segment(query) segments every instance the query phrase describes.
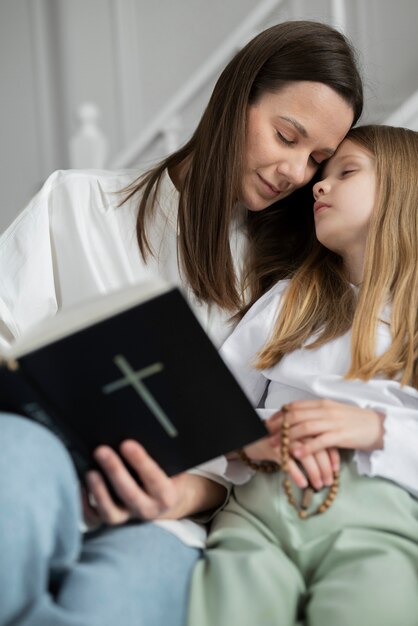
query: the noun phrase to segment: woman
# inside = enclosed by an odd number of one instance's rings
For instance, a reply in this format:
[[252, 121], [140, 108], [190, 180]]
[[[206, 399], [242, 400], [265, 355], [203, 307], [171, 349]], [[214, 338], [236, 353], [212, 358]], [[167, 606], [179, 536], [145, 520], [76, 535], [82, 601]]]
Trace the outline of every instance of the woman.
[[[136, 183], [128, 174], [79, 172], [54, 174], [31, 204], [1, 238], [0, 323], [4, 343], [10, 341], [36, 322], [79, 300], [138, 281], [155, 272], [181, 286], [209, 334], [218, 345], [231, 330], [230, 316], [303, 259], [306, 240], [302, 202], [293, 192], [309, 181], [322, 161], [330, 157], [362, 111], [362, 88], [352, 51], [343, 36], [327, 26], [310, 22], [295, 22], [278, 25], [260, 34], [233, 58], [220, 77], [199, 126], [189, 143]], [[1, 508], [10, 512], [1, 527], [2, 547], [0, 625], [18, 618], [31, 624], [114, 624], [118, 618], [126, 624], [181, 624], [184, 620], [189, 574], [204, 539], [203, 529], [189, 520], [177, 521], [187, 515], [215, 509], [225, 501], [226, 483], [221, 474], [226, 461], [169, 479], [163, 474], [137, 442], [123, 442], [120, 452], [146, 486], [142, 491], [113, 450], [101, 446], [95, 456], [125, 506], [114, 504], [98, 472], [88, 475], [88, 484], [96, 505], [94, 510], [85, 503], [87, 517], [96, 516], [111, 526], [135, 518], [143, 520], [169, 519], [158, 524], [129, 525], [96, 533], [82, 541], [78, 529], [78, 486], [64, 449], [49, 433], [23, 419], [3, 415], [1, 429], [7, 453], [2, 459]], [[277, 260], [274, 273], [260, 280], [263, 267]], [[38, 574], [29, 579], [24, 574], [28, 564]], [[139, 251], [131, 234], [136, 219]], [[127, 187], [123, 204], [115, 193]], [[26, 511], [20, 523], [15, 520], [19, 510]], [[10, 594], [10, 570], [15, 580]]]
[[[366, 624], [415, 626], [418, 613], [418, 375], [417, 364], [418, 294], [417, 263], [418, 237], [416, 172], [418, 164], [418, 132], [380, 125], [353, 128], [325, 167], [320, 181], [314, 185], [314, 229], [316, 236], [309, 255], [289, 280], [281, 280], [249, 310], [222, 348], [223, 357], [256, 405], [263, 396], [264, 410], [276, 414], [269, 424], [271, 438], [252, 445], [240, 457], [253, 468], [235, 467], [236, 486], [229, 502], [213, 523], [204, 560], [199, 561], [192, 583], [190, 624], [223, 626], [232, 623], [292, 626], [299, 620], [313, 626]], [[292, 461], [291, 456], [302, 461], [335, 448], [341, 451], [324, 482], [316, 475], [303, 495], [286, 476]], [[257, 458], [275, 460], [282, 467], [256, 463], [247, 458], [247, 452]]]

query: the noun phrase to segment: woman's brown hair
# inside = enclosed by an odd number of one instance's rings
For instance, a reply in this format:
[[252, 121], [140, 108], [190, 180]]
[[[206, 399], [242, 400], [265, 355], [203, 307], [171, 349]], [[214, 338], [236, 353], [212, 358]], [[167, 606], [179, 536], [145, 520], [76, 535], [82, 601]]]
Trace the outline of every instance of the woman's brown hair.
[[[141, 191], [137, 221], [137, 236], [140, 250], [144, 259], [152, 252], [147, 236], [147, 222], [152, 215], [162, 175], [185, 162], [189, 164], [180, 192], [178, 214], [178, 258], [181, 271], [197, 297], [203, 301], [216, 304], [235, 313], [243, 304], [243, 285], [238, 282], [229, 243], [230, 229], [240, 191], [242, 164], [245, 142], [247, 108], [267, 91], [277, 91], [287, 83], [295, 81], [315, 81], [328, 85], [352, 106], [355, 123], [361, 113], [363, 102], [362, 85], [352, 48], [343, 35], [325, 24], [307, 21], [295, 21], [280, 24], [267, 29], [250, 41], [230, 62], [219, 77], [207, 107], [195, 132], [186, 144], [145, 174], [128, 189], [126, 200]], [[292, 201], [288, 200], [277, 212], [274, 207], [261, 212], [267, 214], [254, 219], [249, 215], [249, 256], [247, 262], [247, 281], [252, 298], [258, 297], [283, 272], [283, 265], [300, 261], [277, 253], [281, 239], [298, 241], [294, 248], [304, 250], [305, 227], [299, 235], [299, 228], [292, 218], [288, 224], [285, 207], [292, 203], [297, 212], [298, 200], [297, 194]], [[276, 254], [272, 250], [272, 234], [264, 241], [263, 236], [270, 227], [271, 220], [276, 239]], [[273, 254], [275, 262], [270, 270], [264, 271]]]
[[[367, 380], [379, 374], [391, 378], [400, 378], [402, 384], [411, 384], [418, 388], [418, 186], [416, 177], [418, 169], [418, 133], [408, 129], [372, 125], [351, 129], [346, 138], [366, 149], [374, 157], [376, 177], [376, 198], [366, 243], [363, 280], [357, 297], [343, 269], [341, 257], [326, 248], [316, 240], [309, 256], [295, 273], [288, 286], [272, 338], [259, 355], [258, 367], [271, 367], [286, 354], [302, 346], [313, 349], [345, 333], [352, 327], [352, 362], [346, 377]], [[390, 329], [392, 340], [390, 347], [382, 354], [376, 355], [376, 334], [383, 308], [390, 306]]]

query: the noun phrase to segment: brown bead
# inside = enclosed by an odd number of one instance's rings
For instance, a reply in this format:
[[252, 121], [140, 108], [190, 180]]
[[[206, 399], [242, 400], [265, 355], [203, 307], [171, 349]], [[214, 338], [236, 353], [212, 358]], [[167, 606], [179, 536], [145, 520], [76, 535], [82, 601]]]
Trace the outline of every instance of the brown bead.
[[[312, 494], [308, 495], [312, 488], [302, 489], [302, 499], [300, 507], [295, 498], [291, 482], [289, 478], [285, 478], [282, 484], [289, 504], [294, 507], [301, 519], [306, 519], [312, 515], [325, 513], [331, 505], [337, 494], [339, 489], [339, 471], [333, 473], [333, 484], [328, 490], [327, 495], [322, 504], [318, 507], [314, 513], [309, 513], [307, 510], [311, 504], [310, 499]], [[281, 444], [280, 449], [282, 461], [281, 466], [281, 470], [288, 475], [288, 470], [290, 458], [289, 445], [290, 441], [289, 434], [289, 425], [288, 420], [284, 419], [281, 426]]]
[[313, 493], [313, 489], [310, 487], [308, 487], [304, 489], [302, 497], [301, 506], [302, 509], [307, 509], [311, 506]]

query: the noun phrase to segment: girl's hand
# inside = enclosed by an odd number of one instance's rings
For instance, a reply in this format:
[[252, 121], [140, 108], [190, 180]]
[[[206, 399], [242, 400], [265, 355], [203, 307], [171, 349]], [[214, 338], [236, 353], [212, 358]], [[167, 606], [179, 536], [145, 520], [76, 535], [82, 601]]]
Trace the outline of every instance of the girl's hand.
[[[291, 478], [299, 488], [305, 488], [309, 484], [316, 489], [320, 489], [324, 486], [330, 486], [333, 481], [333, 473], [339, 469], [340, 463], [340, 459], [338, 451], [335, 447], [328, 450], [322, 450], [315, 454], [310, 454], [300, 460], [301, 467], [292, 457], [289, 461], [289, 474]], [[281, 465], [280, 446], [280, 433], [283, 416], [283, 412], [278, 412], [264, 423], [269, 431], [270, 435], [246, 447], [245, 452], [252, 460], [256, 461], [271, 460]]]
[[94, 523], [94, 513], [97, 517], [97, 521], [109, 524], [121, 524], [132, 518], [138, 518], [143, 520], [166, 519], [177, 519], [196, 512], [210, 509], [218, 506], [225, 496], [225, 488], [205, 478], [191, 474], [183, 473], [169, 478], [138, 442], [127, 440], [122, 443], [120, 449], [121, 455], [138, 475], [142, 483], [143, 489], [131, 475], [117, 453], [109, 447], [101, 446], [96, 450], [94, 456], [123, 504], [116, 504], [111, 497], [104, 481], [99, 472], [90, 470], [87, 475], [87, 484], [95, 503], [94, 509], [84, 497], [83, 506], [87, 524]]
[[383, 448], [384, 424], [384, 415], [373, 410], [360, 408], [347, 404], [325, 399], [292, 402], [287, 405], [287, 418], [290, 426], [289, 433], [292, 455], [301, 460], [308, 456], [333, 447], [367, 451]]

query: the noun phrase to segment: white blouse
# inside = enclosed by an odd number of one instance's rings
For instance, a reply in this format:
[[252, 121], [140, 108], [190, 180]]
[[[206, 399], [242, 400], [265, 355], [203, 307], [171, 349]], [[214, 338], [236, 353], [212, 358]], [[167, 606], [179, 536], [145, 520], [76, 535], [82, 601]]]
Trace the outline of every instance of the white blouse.
[[[343, 380], [351, 361], [351, 331], [338, 338], [312, 350], [302, 348], [288, 354], [271, 369], [257, 370], [253, 365], [257, 352], [264, 346], [273, 329], [287, 281], [280, 281], [256, 302], [223, 345], [221, 354], [231, 370], [255, 406], [261, 406], [259, 412], [262, 417], [268, 418], [284, 404], [297, 400], [326, 398], [364, 408], [375, 409], [385, 414], [384, 426], [385, 430], [383, 449], [370, 452], [357, 451], [354, 457], [360, 474], [382, 477], [394, 481], [418, 497], [418, 391], [410, 386], [401, 386], [399, 382], [378, 377], [366, 382], [359, 380]], [[228, 475], [236, 484], [244, 483], [254, 473], [239, 462], [235, 461], [229, 464]], [[377, 352], [381, 353], [389, 347], [391, 340], [389, 324], [382, 321], [377, 329]], [[389, 314], [385, 310], [384, 318]]]
[[[209, 306], [199, 303], [179, 273], [177, 258], [177, 221], [178, 193], [167, 173], [162, 179], [158, 197], [158, 207], [148, 229], [149, 239], [155, 256], [149, 258], [145, 264], [139, 252], [135, 231], [137, 198], [118, 207], [122, 197], [118, 192], [134, 180], [138, 173], [132, 171], [118, 172], [81, 170], [77, 171], [57, 171], [50, 176], [40, 191], [0, 238], [0, 351], [40, 321], [80, 302], [148, 279], [156, 274], [182, 289], [202, 325], [216, 346], [220, 346], [232, 329], [228, 314], [216, 306]], [[189, 520], [159, 522], [177, 535], [190, 545], [202, 547], [206, 535], [204, 527]], [[230, 239], [231, 248], [239, 273], [244, 258], [246, 238], [240, 224], [241, 215], [237, 212], [237, 220], [232, 224]], [[196, 472], [229, 486], [229, 482], [221, 477], [227, 463], [223, 457], [199, 468]]]

